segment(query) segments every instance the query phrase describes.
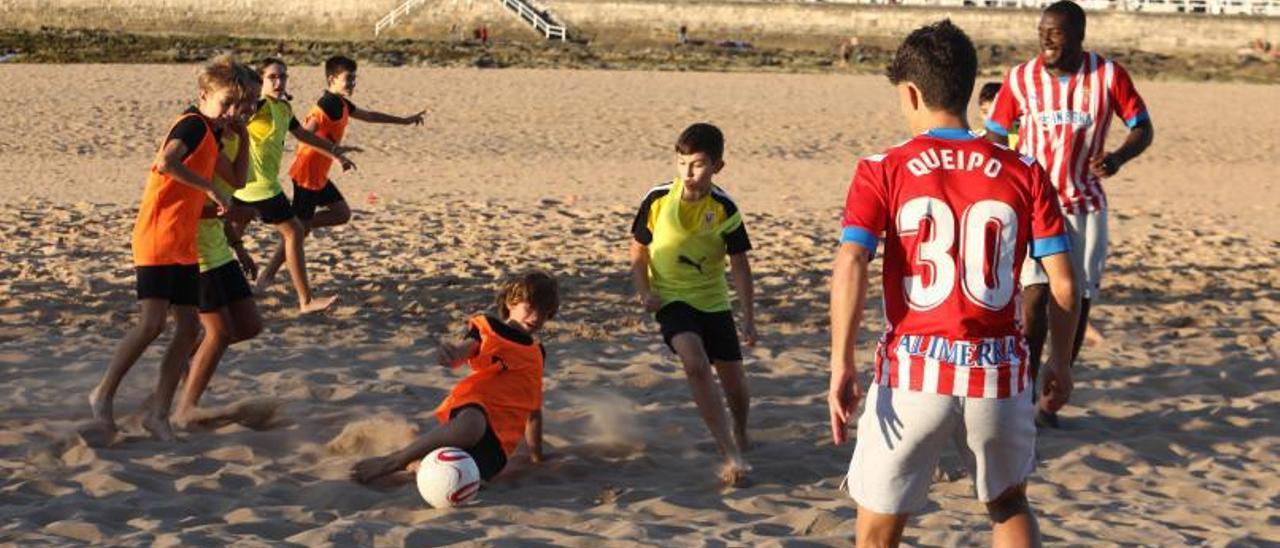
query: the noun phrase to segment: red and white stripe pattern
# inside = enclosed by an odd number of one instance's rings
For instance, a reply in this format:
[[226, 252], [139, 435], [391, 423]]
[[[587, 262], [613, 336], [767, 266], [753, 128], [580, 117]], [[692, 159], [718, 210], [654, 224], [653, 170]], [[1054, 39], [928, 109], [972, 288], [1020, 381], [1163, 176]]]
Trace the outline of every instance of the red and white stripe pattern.
[[[1002, 339], [977, 339], [970, 341], [972, 346], [983, 344], [999, 344], [1012, 346], [1015, 350], [1008, 353], [1008, 359], [999, 364], [978, 366], [972, 365], [960, 365], [906, 351], [900, 347], [898, 337], [891, 341], [882, 335], [876, 353], [874, 383], [896, 389], [969, 398], [1008, 398], [1022, 393], [1031, 384], [1027, 359], [1028, 349], [1022, 337], [1006, 337]], [[950, 343], [956, 342], [939, 337], [923, 336], [922, 347], [928, 349], [936, 337]]]
[[[1099, 178], [1089, 171], [1089, 159], [1103, 154], [1106, 134], [1113, 116], [1117, 111], [1130, 110], [1142, 104], [1126, 74], [1115, 63], [1092, 52], [1086, 52], [1078, 72], [1066, 78], [1059, 78], [1045, 69], [1039, 56], [1011, 69], [992, 109], [993, 121], [1008, 130], [1014, 120], [1020, 120], [1019, 149], [1021, 153], [1034, 158], [1049, 174], [1065, 213], [1106, 209], [1106, 199]], [[1138, 113], [1120, 113], [1132, 117]]]

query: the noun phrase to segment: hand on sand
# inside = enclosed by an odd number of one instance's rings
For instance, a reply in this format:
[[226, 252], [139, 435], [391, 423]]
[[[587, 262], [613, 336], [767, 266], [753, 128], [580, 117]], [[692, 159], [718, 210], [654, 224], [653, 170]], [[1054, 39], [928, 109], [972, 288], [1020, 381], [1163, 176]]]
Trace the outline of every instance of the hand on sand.
[[422, 110], [415, 114], [404, 118], [407, 125], [422, 125], [424, 122], [424, 117], [427, 110]]
[[330, 296], [328, 297], [314, 298], [310, 301], [300, 305], [300, 314], [308, 314], [323, 311], [329, 308], [337, 300], [337, 296]]
[[369, 458], [359, 461], [352, 468], [350, 474], [351, 479], [362, 484], [367, 484], [379, 478], [395, 472], [402, 468], [389, 456]]

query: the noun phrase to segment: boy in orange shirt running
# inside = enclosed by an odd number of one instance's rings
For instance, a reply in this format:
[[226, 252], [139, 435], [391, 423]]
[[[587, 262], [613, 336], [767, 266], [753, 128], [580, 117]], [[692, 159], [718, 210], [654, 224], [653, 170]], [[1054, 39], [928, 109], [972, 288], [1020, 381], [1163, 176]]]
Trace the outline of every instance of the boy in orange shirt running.
[[221, 212], [231, 208], [231, 197], [217, 188], [211, 180], [219, 157], [219, 147], [215, 131], [225, 125], [243, 91], [238, 81], [234, 62], [228, 57], [219, 57], [205, 67], [198, 76], [198, 101], [177, 118], [163, 142], [152, 166], [133, 231], [132, 250], [136, 271], [140, 318], [117, 348], [102, 380], [88, 395], [94, 419], [110, 437], [116, 432], [112, 401], [122, 379], [150, 344], [165, 330], [167, 317], [172, 310], [176, 326], [174, 336], [162, 359], [155, 397], [143, 425], [156, 439], [174, 440], [168, 417], [173, 396], [197, 334], [197, 312], [199, 272], [196, 239], [198, 225], [207, 198], [213, 200]]
[[550, 274], [531, 270], [504, 284], [497, 296], [498, 316], [476, 315], [469, 320], [466, 334], [457, 341], [440, 343], [438, 358], [440, 364], [454, 369], [466, 361], [471, 367], [471, 374], [458, 383], [436, 410], [439, 425], [404, 449], [384, 456], [362, 460], [352, 467], [351, 478], [364, 484], [406, 468], [440, 447], [461, 448], [473, 457], [483, 480], [489, 481], [503, 469], [522, 439], [527, 444], [532, 462], [542, 462], [542, 378], [546, 351], [534, 335], [555, 314], [559, 306], [558, 283]]
[[[402, 117], [357, 107], [349, 98], [355, 91], [357, 62], [345, 56], [334, 56], [325, 61], [324, 67], [327, 81], [327, 89], [303, 121], [303, 128], [336, 145], [341, 144], [348, 124], [352, 119], [375, 124], [422, 125], [425, 111]], [[339, 226], [350, 221], [351, 211], [345, 199], [334, 183], [328, 178], [333, 159], [305, 143], [300, 144], [289, 173], [293, 183], [292, 205], [294, 213], [304, 226], [303, 238], [316, 228]], [[259, 280], [261, 284], [269, 283], [285, 261], [285, 248], [282, 244], [265, 267]]]

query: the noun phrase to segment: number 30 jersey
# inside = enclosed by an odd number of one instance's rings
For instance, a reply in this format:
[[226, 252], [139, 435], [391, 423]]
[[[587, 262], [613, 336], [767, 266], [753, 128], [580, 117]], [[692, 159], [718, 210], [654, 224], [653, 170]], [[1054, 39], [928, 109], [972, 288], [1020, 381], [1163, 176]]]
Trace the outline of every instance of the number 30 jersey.
[[899, 389], [974, 398], [1006, 398], [1022, 392], [1029, 384], [1026, 344], [1020, 330], [1021, 310], [1017, 275], [1029, 248], [1035, 259], [1068, 251], [1069, 239], [1048, 175], [1033, 160], [960, 129], [935, 129], [859, 162], [847, 195], [840, 242], [857, 244], [874, 251], [883, 237], [883, 306], [887, 327], [876, 348], [875, 383]]

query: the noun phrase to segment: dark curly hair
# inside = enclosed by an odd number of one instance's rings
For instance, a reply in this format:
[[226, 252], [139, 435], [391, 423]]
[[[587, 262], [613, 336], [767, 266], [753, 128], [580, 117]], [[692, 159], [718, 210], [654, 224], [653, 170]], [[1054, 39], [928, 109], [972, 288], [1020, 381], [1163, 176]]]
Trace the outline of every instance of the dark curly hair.
[[932, 109], [939, 109], [963, 116], [965, 112], [974, 88], [978, 64], [976, 51], [968, 36], [947, 18], [936, 23], [916, 29], [900, 45], [887, 69], [886, 74], [891, 83], [910, 82], [921, 90], [925, 104]]

